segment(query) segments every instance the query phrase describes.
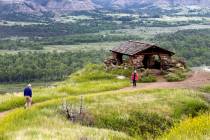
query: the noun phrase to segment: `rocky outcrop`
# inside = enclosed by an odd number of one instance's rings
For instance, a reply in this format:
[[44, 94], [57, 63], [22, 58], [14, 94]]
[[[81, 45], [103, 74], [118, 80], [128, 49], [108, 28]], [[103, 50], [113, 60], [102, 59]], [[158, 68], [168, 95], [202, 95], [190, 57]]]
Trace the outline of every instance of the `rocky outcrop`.
[[94, 10], [96, 6], [91, 0], [70, 0], [72, 1], [63, 0], [57, 1], [53, 0], [49, 0], [46, 5], [46, 9], [50, 10], [51, 11], [59, 11], [57, 12], [62, 11], [83, 11]]
[[138, 7], [153, 6], [161, 7], [166, 6], [172, 6], [176, 5], [183, 6], [189, 6], [194, 5], [202, 7], [209, 7], [210, 9], [210, 1], [208, 0], [0, 0], [0, 12], [5, 12], [30, 13], [54, 12], [58, 12], [85, 11], [94, 10], [99, 8], [106, 9], [111, 9], [109, 8], [116, 9], [121, 9], [133, 7], [138, 8]]
[[133, 5], [137, 6], [136, 5], [142, 6], [147, 5], [160, 7], [165, 6], [172, 6], [176, 5], [181, 6], [190, 6], [194, 5], [202, 7], [210, 7], [210, 1], [208, 0], [140, 0], [142, 1], [138, 0], [114, 0], [112, 1], [114, 6], [125, 7], [131, 6]]
[[5, 13], [9, 12], [8, 13], [14, 12], [13, 13], [34, 13], [51, 12], [62, 12], [81, 11], [86, 11], [93, 10], [98, 6], [95, 4], [90, 0], [0, 0], [0, 11]]

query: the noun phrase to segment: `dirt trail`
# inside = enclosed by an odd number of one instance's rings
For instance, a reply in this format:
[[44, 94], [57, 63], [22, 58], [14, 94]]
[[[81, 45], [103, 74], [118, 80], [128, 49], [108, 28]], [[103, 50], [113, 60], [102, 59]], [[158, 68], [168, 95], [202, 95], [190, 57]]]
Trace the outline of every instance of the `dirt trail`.
[[[138, 84], [136, 88], [130, 87], [125, 88], [118, 90], [121, 91], [131, 91], [143, 89], [148, 89], [165, 88], [176, 88], [193, 89], [197, 89], [203, 85], [208, 84], [210, 84], [210, 72], [202, 71], [197, 71], [199, 70], [195, 71], [194, 71], [191, 77], [184, 81], [180, 82], [166, 82], [162, 80], [164, 79], [160, 79], [160, 81], [153, 83], [144, 83]], [[0, 118], [4, 117], [7, 113], [9, 113], [11, 110], [8, 111], [0, 112]], [[210, 96], [208, 96], [208, 97], [210, 101]], [[39, 104], [38, 102], [37, 104]]]
[[6, 115], [6, 114], [10, 112], [11, 111], [3, 111], [5, 112], [0, 112], [0, 118], [1, 118]]
[[138, 84], [136, 88], [130, 87], [122, 89], [120, 90], [132, 90], [147, 89], [164, 88], [176, 88], [193, 89], [197, 89], [203, 85], [208, 84], [210, 84], [210, 72], [202, 71], [200, 70], [199, 72], [198, 70], [193, 72], [192, 76], [184, 81], [178, 82], [166, 82], [161, 80], [161, 81], [153, 83], [144, 83]]

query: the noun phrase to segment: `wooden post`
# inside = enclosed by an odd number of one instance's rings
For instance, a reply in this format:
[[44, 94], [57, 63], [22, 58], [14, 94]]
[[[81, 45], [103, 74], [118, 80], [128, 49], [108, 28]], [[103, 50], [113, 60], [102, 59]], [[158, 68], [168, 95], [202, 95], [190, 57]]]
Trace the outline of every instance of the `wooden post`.
[[79, 114], [81, 115], [83, 111], [83, 96], [81, 96], [80, 101], [80, 110]]
[[161, 73], [163, 70], [163, 66], [162, 59], [160, 55], [161, 54], [158, 54], [160, 61], [160, 69]]

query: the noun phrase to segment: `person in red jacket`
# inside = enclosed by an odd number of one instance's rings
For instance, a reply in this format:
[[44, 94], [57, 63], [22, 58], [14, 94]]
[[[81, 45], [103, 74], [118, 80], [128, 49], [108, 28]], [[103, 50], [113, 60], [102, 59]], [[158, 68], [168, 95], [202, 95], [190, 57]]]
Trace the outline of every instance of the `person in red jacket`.
[[132, 73], [131, 79], [133, 83], [133, 87], [136, 87], [136, 83], [138, 80], [138, 74], [136, 70]]

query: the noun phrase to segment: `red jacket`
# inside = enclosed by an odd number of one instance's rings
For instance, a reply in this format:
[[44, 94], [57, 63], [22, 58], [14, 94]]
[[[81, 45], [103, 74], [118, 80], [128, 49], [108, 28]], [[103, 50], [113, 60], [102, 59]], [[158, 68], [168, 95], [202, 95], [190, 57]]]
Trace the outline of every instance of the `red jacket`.
[[[131, 79], [134, 80], [138, 81], [138, 77], [139, 79], [138, 74], [139, 73], [132, 73]], [[136, 74], [136, 76], [133, 75]]]

